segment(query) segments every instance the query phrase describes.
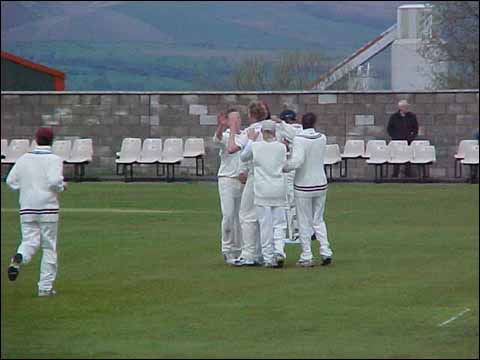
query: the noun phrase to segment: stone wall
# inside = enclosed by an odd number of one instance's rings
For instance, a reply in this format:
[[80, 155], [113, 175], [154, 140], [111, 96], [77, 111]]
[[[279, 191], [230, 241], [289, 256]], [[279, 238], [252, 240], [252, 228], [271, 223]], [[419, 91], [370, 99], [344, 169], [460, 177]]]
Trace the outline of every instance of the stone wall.
[[[327, 135], [329, 143], [339, 143], [342, 149], [346, 139], [387, 139], [386, 126], [390, 114], [394, 112], [399, 99], [407, 99], [411, 104], [411, 110], [417, 114], [420, 125], [419, 139], [428, 139], [436, 146], [437, 162], [432, 169], [432, 176], [442, 178], [453, 178], [453, 155], [460, 140], [471, 138], [478, 129], [479, 103], [479, 90], [404, 93], [382, 92], [290, 92], [196, 93], [74, 92], [55, 93], [49, 92], [1, 92], [1, 137], [9, 139], [16, 138], [32, 138], [38, 126], [51, 126], [58, 138], [91, 137], [94, 143], [94, 161], [88, 169], [88, 174], [113, 175], [115, 167], [115, 154], [120, 148], [123, 137], [164, 137], [204, 137], [207, 149], [206, 164], [208, 174], [214, 174], [218, 165], [217, 151], [213, 148], [211, 138], [215, 130], [216, 114], [230, 107], [239, 108], [245, 121], [247, 105], [253, 100], [259, 99], [267, 102], [275, 115], [287, 107], [300, 113], [311, 111], [319, 116], [318, 129]], [[349, 167], [351, 177], [362, 178], [373, 176], [373, 169], [368, 168], [363, 161], [354, 161]]]

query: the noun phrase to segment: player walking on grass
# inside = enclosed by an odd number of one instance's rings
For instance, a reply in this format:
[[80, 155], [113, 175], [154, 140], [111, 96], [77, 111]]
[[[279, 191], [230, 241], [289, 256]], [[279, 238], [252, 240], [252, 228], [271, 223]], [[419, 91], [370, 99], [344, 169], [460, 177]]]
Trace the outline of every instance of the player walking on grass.
[[262, 141], [255, 142], [259, 135], [254, 129], [249, 129], [248, 134], [248, 142], [242, 151], [241, 156], [242, 161], [253, 161], [254, 173], [254, 202], [256, 209], [256, 213], [260, 228], [261, 250], [265, 267], [274, 268], [283, 266], [285, 260], [284, 256], [275, 254], [274, 234], [278, 233], [278, 228], [283, 228], [283, 221], [286, 203], [286, 192], [285, 177], [283, 173], [283, 168], [286, 161], [286, 148], [284, 144], [276, 140], [276, 123], [270, 120], [262, 121], [262, 126], [261, 131], [263, 139]]
[[213, 139], [214, 145], [219, 148], [220, 164], [218, 172], [218, 184], [222, 214], [221, 233], [221, 250], [226, 263], [232, 265], [235, 259], [239, 257], [242, 249], [242, 243], [239, 214], [241, 197], [242, 197], [243, 185], [240, 180], [241, 163], [239, 152], [230, 154], [227, 150], [228, 142], [230, 137], [238, 138], [240, 131], [234, 133], [229, 125], [228, 116], [236, 111], [232, 109], [225, 114], [221, 113], [218, 117], [218, 126]]
[[22, 241], [11, 261], [8, 271], [8, 276], [11, 281], [16, 280], [21, 265], [29, 262], [40, 247], [43, 251], [40, 270], [40, 279], [38, 283], [38, 296], [50, 296], [56, 294], [53, 286], [57, 273], [57, 237], [59, 214], [59, 205], [58, 194], [64, 190], [66, 185], [63, 176], [63, 163], [60, 157], [52, 153], [51, 147], [53, 140], [53, 133], [51, 129], [41, 127], [36, 134], [36, 141], [38, 145], [33, 151], [24, 155], [19, 158], [9, 174], [6, 181], [9, 187], [20, 192], [19, 200]]
[[313, 113], [306, 113], [302, 118], [303, 131], [294, 138], [292, 158], [288, 160], [284, 171], [289, 171], [296, 170], [294, 184], [296, 208], [300, 234], [300, 238], [302, 249], [302, 253], [297, 265], [304, 267], [309, 267], [314, 266], [313, 256], [311, 249], [311, 239], [312, 229], [320, 243], [320, 254], [323, 259], [322, 266], [329, 265], [332, 261], [332, 252], [328, 241], [327, 230], [324, 218], [324, 214], [328, 183], [324, 170], [324, 160], [326, 144], [326, 136], [315, 131], [316, 117]]

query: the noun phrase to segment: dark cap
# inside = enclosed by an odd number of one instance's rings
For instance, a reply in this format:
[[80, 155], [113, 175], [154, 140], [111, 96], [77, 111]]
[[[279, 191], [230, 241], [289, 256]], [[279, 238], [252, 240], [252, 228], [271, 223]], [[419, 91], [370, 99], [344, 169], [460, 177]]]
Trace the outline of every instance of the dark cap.
[[54, 137], [52, 129], [48, 128], [39, 128], [36, 133], [36, 141], [38, 145], [42, 146], [51, 145]]
[[288, 122], [296, 121], [296, 115], [295, 111], [291, 110], [284, 110], [279, 116], [281, 120]]

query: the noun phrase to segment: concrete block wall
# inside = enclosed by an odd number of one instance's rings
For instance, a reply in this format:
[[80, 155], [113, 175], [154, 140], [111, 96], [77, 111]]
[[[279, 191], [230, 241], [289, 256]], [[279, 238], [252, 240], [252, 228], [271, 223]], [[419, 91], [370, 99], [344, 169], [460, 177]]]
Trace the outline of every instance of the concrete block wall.
[[[460, 140], [471, 138], [478, 129], [479, 109], [479, 90], [463, 90], [459, 91], [418, 92], [414, 93], [374, 92], [214, 92], [179, 93], [163, 92], [155, 93], [133, 92], [66, 92], [62, 93], [44, 92], [1, 92], [1, 137], [9, 139], [16, 138], [33, 138], [36, 129], [41, 126], [51, 126], [58, 138], [91, 137], [94, 143], [94, 161], [87, 170], [89, 174], [110, 175], [115, 171], [115, 153], [119, 150], [123, 137], [159, 137], [164, 139], [170, 137], [203, 137], [206, 144], [206, 169], [208, 174], [214, 174], [218, 166], [217, 150], [213, 147], [211, 139], [216, 127], [216, 114], [231, 107], [239, 109], [246, 125], [247, 107], [252, 100], [264, 100], [270, 105], [273, 115], [287, 108], [293, 109], [299, 113], [314, 112], [319, 116], [318, 130], [326, 134], [330, 143], [339, 143], [342, 150], [346, 139], [388, 139], [386, 127], [390, 114], [396, 111], [396, 104], [401, 99], [407, 99], [411, 104], [411, 110], [417, 114], [420, 126], [419, 139], [429, 139], [437, 148], [437, 162], [432, 169], [432, 176], [442, 178], [453, 178], [453, 155]], [[354, 178], [373, 177], [373, 169], [367, 167], [364, 161], [349, 161], [349, 175]]]

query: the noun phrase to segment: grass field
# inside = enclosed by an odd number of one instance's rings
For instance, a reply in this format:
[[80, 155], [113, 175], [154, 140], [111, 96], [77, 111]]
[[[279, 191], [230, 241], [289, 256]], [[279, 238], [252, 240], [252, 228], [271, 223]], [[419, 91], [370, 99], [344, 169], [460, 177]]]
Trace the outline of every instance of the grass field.
[[[329, 357], [422, 358], [476, 358], [479, 354], [478, 294], [479, 262], [479, 187], [472, 185], [395, 185], [335, 184], [330, 186], [326, 218], [334, 253], [334, 265], [329, 268], [300, 269], [293, 267], [300, 250], [297, 245], [287, 245], [287, 267], [278, 271], [256, 268], [230, 268], [223, 264], [219, 249], [219, 203], [215, 184], [144, 184], [74, 183], [63, 196], [59, 249], [60, 266], [57, 284], [58, 296], [53, 298], [36, 298], [39, 257], [22, 271], [16, 283], [7, 282], [5, 272], [9, 259], [20, 239], [16, 195], [1, 185], [1, 271], [1, 358], [33, 358], [222, 357], [277, 358], [294, 357], [325, 358]], [[471, 310], [443, 326], [438, 326], [466, 309]]]

